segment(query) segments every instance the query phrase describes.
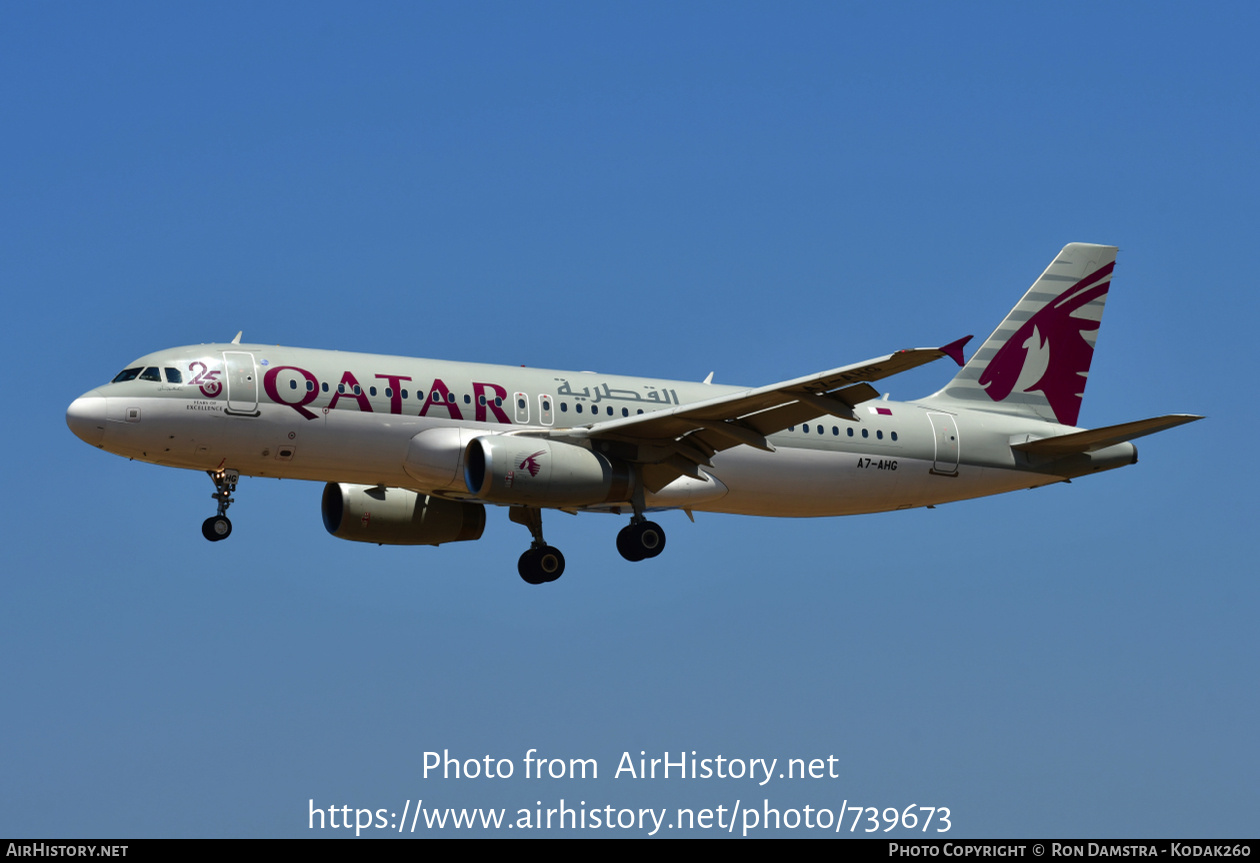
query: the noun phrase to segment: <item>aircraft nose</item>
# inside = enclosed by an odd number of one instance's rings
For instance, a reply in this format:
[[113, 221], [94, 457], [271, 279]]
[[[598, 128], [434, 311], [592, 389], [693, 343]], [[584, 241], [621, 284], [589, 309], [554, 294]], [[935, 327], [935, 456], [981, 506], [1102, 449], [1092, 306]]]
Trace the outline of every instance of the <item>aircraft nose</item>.
[[72, 401], [66, 412], [66, 422], [71, 431], [82, 440], [94, 446], [101, 447], [104, 438], [106, 421], [106, 399], [93, 390]]

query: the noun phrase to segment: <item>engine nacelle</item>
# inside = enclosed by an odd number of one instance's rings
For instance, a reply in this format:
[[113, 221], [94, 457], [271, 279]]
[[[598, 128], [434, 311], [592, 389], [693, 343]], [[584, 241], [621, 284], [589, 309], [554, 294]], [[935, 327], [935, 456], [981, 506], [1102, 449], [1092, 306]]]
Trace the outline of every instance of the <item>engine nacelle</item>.
[[334, 536], [347, 540], [396, 545], [438, 545], [442, 543], [476, 540], [481, 537], [485, 524], [485, 508], [480, 504], [451, 501], [397, 488], [329, 483], [324, 488], [321, 507], [325, 527]]
[[462, 489], [463, 454], [470, 441], [479, 434], [476, 430], [454, 427], [440, 427], [425, 430], [415, 435], [409, 443], [408, 449], [403, 465], [404, 470], [417, 481], [418, 487], [435, 491], [456, 490]]
[[582, 506], [629, 500], [632, 489], [632, 472], [630, 467], [584, 447], [523, 436], [488, 435], [476, 438], [468, 444], [464, 459], [465, 482], [470, 493], [483, 500], [501, 504], [524, 504], [554, 506]]

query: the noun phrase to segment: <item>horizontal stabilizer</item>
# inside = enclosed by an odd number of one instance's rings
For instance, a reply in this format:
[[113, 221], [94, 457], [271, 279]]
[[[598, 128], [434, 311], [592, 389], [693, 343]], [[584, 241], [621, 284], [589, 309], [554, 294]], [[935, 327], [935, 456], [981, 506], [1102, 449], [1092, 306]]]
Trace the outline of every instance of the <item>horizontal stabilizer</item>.
[[1048, 438], [1039, 439], [1011, 445], [1013, 449], [1036, 455], [1057, 456], [1091, 452], [1201, 419], [1199, 415], [1175, 414], [1141, 420]]

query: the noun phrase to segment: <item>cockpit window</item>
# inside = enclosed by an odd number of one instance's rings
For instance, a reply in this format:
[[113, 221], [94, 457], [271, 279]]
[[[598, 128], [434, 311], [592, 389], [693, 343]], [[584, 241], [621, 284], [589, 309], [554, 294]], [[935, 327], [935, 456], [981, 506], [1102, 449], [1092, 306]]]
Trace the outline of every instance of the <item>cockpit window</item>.
[[182, 383], [182, 376], [180, 370], [170, 367], [166, 367], [164, 370], [167, 383], [176, 384]]
[[154, 367], [147, 367], [139, 376], [141, 380], [150, 381], [161, 382], [162, 380], [161, 374], [158, 368]]
[[138, 367], [122, 370], [110, 383], [116, 383], [130, 381], [135, 379], [141, 373], [142, 369]]

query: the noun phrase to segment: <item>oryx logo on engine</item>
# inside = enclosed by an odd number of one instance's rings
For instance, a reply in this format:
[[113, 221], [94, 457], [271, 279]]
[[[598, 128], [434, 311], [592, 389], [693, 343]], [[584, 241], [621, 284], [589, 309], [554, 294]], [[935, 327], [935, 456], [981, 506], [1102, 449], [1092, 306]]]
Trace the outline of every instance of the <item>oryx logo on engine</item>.
[[518, 465], [518, 469], [527, 470], [532, 477], [536, 477], [540, 471], [541, 467], [537, 460], [538, 457], [544, 455], [546, 451], [542, 450], [534, 453], [528, 456]]

